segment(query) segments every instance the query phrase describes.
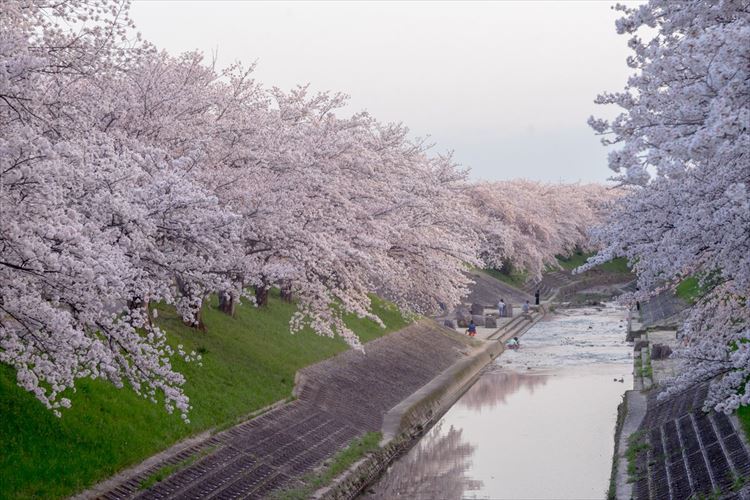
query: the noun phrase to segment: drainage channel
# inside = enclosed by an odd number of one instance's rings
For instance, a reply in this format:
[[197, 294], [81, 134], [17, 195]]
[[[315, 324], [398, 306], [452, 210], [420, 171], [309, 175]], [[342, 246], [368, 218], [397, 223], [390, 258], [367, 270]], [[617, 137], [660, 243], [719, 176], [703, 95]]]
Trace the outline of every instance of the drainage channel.
[[561, 310], [546, 317], [527, 332], [518, 351], [508, 350], [488, 367], [477, 381], [408, 453], [392, 464], [379, 480], [362, 494], [361, 499], [459, 499], [466, 498], [488, 499], [605, 498], [610, 475], [617, 407], [625, 390], [632, 386], [632, 351], [625, 341], [626, 315], [623, 308], [608, 306]]

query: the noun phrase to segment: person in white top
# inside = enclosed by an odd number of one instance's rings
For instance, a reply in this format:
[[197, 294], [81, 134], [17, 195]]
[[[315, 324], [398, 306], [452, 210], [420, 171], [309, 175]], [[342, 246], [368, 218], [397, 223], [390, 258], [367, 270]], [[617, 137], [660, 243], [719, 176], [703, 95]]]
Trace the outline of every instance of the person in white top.
[[504, 301], [505, 300], [501, 298], [497, 305], [500, 317], [505, 317], [505, 313], [506, 305]]

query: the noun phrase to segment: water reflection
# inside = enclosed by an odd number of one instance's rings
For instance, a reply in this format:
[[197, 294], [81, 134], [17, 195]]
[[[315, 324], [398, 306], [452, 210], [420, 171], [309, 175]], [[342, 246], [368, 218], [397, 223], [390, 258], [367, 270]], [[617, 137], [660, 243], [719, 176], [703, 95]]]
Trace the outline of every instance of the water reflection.
[[492, 409], [501, 404], [505, 403], [507, 398], [514, 393], [524, 388], [531, 394], [535, 393], [535, 389], [547, 383], [548, 375], [536, 373], [532, 374], [509, 371], [497, 371], [497, 367], [492, 367], [470, 388], [458, 402], [457, 406], [477, 411], [484, 409]]
[[523, 336], [521, 350], [504, 352], [441, 420], [411, 451], [392, 465], [388, 472], [364, 497], [382, 499], [403, 498], [447, 500], [466, 498], [516, 499], [600, 498], [605, 496], [611, 462], [612, 442], [617, 406], [626, 387], [632, 386], [632, 358], [624, 337], [624, 311], [616, 308], [596, 309], [590, 308], [564, 312], [539, 323]]
[[461, 498], [464, 491], [481, 489], [483, 481], [469, 478], [465, 474], [471, 465], [471, 458], [476, 448], [463, 440], [463, 431], [452, 426], [444, 430], [445, 423], [441, 419], [406, 456], [398, 461], [396, 466], [388, 469], [375, 490], [371, 491], [367, 498], [382, 499], [404, 498], [406, 499], [429, 500], [446, 498], [455, 499]]

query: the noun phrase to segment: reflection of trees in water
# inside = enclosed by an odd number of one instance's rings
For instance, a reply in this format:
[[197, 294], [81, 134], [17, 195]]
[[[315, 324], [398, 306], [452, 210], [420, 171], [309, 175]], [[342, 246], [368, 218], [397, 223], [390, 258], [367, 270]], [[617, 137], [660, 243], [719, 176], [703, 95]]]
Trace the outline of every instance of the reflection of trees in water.
[[510, 371], [485, 373], [461, 398], [456, 404], [477, 411], [487, 407], [492, 408], [504, 402], [507, 397], [525, 387], [533, 394], [536, 387], [545, 385], [549, 376], [540, 374], [529, 374]]
[[466, 476], [466, 472], [471, 465], [471, 459], [476, 447], [462, 441], [462, 430], [452, 427], [446, 432], [442, 432], [443, 421], [440, 421], [429, 431], [411, 451], [393, 464], [374, 487], [374, 493], [362, 498], [387, 499], [399, 498], [412, 499], [432, 499], [449, 500], [462, 498], [465, 491], [480, 489], [484, 485], [481, 481], [470, 479]]

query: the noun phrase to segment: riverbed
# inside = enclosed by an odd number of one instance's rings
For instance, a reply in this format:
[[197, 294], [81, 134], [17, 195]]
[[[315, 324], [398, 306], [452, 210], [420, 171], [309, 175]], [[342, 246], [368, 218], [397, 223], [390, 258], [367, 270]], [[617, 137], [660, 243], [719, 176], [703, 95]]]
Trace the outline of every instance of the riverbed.
[[632, 387], [632, 350], [625, 342], [626, 312], [616, 305], [564, 310], [548, 315], [521, 338], [519, 351], [507, 350], [488, 367], [477, 381], [408, 453], [395, 462], [361, 498], [456, 499], [584, 499], [605, 497], [610, 475], [617, 408], [626, 389]]

